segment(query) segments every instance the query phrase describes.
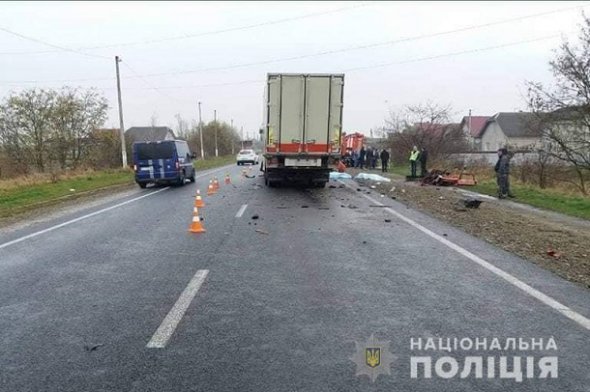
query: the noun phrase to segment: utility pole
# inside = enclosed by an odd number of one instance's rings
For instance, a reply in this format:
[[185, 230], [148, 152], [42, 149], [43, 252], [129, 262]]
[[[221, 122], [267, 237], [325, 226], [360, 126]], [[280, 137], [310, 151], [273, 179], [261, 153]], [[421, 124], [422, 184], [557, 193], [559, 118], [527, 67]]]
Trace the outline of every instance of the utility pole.
[[243, 126], [241, 126], [240, 136], [242, 144], [242, 149], [244, 149], [244, 145], [243, 130]]
[[232, 155], [234, 155], [235, 154], [234, 149], [235, 142], [233, 138], [233, 119], [231, 119], [231, 141]]
[[199, 124], [200, 147], [201, 153], [201, 159], [204, 159], [205, 157], [204, 153], [203, 136], [202, 124], [201, 115], [201, 103], [199, 100], [198, 104]]
[[219, 156], [218, 151], [218, 140], [217, 136], [218, 132], [217, 127], [218, 129], [217, 123], [217, 119], [216, 110], [214, 110], [214, 114], [215, 132], [215, 156], [217, 157]]
[[127, 154], [125, 140], [125, 134], [123, 116], [122, 102], [121, 91], [120, 78], [119, 67], [119, 63], [121, 60], [119, 56], [115, 56], [116, 70], [117, 85], [118, 97], [119, 115], [120, 125], [120, 132], [122, 155], [122, 164], [123, 168], [126, 168], [128, 164], [127, 159]]

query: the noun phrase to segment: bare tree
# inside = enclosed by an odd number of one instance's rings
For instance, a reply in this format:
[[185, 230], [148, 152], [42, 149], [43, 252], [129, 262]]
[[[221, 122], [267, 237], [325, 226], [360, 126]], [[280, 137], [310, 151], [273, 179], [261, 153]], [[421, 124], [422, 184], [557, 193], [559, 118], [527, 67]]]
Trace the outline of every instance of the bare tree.
[[46, 169], [47, 151], [47, 146], [52, 127], [52, 118], [54, 111], [56, 96], [54, 91], [31, 89], [10, 96], [0, 108], [2, 115], [1, 135], [3, 147], [8, 155], [24, 162], [33, 162], [37, 170], [42, 172]]
[[590, 170], [590, 19], [584, 16], [584, 21], [578, 37], [579, 42], [575, 45], [565, 40], [556, 51], [555, 58], [549, 63], [554, 76], [554, 86], [547, 87], [539, 83], [527, 82], [528, 90], [528, 102], [532, 111], [537, 114], [536, 118], [541, 132], [544, 144], [540, 151], [570, 165], [576, 173], [578, 179], [577, 186], [583, 194], [587, 194], [586, 178]]
[[79, 165], [81, 160], [87, 154], [92, 142], [92, 132], [97, 128], [103, 125], [106, 120], [108, 106], [106, 98], [100, 95], [94, 90], [81, 91], [76, 89], [64, 88], [57, 97], [52, 118], [53, 129], [52, 134], [52, 153], [56, 156], [61, 168], [65, 169], [68, 163], [75, 167]]
[[423, 104], [408, 106], [400, 113], [391, 112], [390, 117], [386, 120], [389, 136], [387, 143], [393, 153], [393, 159], [399, 163], [406, 162], [411, 149], [415, 146], [419, 148], [426, 148], [429, 152], [430, 159], [441, 159], [452, 153], [464, 151], [466, 147], [465, 138], [458, 124], [452, 124], [450, 119], [452, 110], [450, 105], [441, 105], [431, 102]]

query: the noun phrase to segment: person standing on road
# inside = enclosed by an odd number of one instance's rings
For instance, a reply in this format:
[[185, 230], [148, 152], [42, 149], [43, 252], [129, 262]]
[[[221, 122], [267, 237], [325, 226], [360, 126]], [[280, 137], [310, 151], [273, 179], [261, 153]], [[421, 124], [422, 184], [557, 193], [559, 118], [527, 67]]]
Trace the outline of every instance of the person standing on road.
[[419, 156], [419, 152], [416, 146], [414, 146], [410, 154], [410, 159], [409, 157], [411, 168], [411, 177], [416, 177], [417, 161]]
[[419, 159], [421, 166], [421, 177], [423, 177], [427, 174], [427, 170], [426, 166], [427, 164], [428, 154], [427, 150], [423, 147], [419, 155]]
[[376, 167], [377, 161], [379, 157], [378, 155], [378, 151], [376, 148], [372, 148], [371, 168], [372, 170], [376, 169]]
[[363, 145], [360, 150], [359, 153], [359, 165], [360, 169], [364, 169], [366, 154], [365, 146]]
[[385, 149], [383, 149], [380, 154], [381, 163], [382, 167], [382, 172], [387, 172], [388, 162], [390, 157], [389, 152]]
[[494, 168], [496, 173], [498, 189], [498, 198], [503, 199], [509, 197], [513, 198], [514, 196], [510, 190], [509, 185], [509, 169], [510, 171], [509, 163], [510, 157], [506, 148], [502, 148], [498, 150], [498, 160]]

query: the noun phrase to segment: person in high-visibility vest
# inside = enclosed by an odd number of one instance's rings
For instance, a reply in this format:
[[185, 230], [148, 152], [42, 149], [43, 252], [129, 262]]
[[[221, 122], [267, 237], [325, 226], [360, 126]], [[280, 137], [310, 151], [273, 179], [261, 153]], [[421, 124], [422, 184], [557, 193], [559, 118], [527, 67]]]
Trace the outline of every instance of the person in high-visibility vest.
[[420, 153], [417, 148], [418, 147], [414, 146], [410, 154], [410, 158], [409, 158], [411, 166], [411, 177], [416, 177], [417, 163]]

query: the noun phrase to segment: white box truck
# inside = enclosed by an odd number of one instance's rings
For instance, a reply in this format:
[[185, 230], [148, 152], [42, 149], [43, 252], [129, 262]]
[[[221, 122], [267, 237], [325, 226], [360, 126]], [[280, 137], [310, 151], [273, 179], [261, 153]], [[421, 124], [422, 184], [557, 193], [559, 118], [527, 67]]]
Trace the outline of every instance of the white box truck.
[[268, 74], [265, 94], [266, 104], [265, 116], [266, 126], [262, 131], [264, 143], [263, 159], [261, 165], [266, 185], [271, 186], [281, 182], [302, 182], [308, 186], [323, 187], [329, 179], [329, 173], [337, 164], [340, 157], [342, 122], [344, 74]]

